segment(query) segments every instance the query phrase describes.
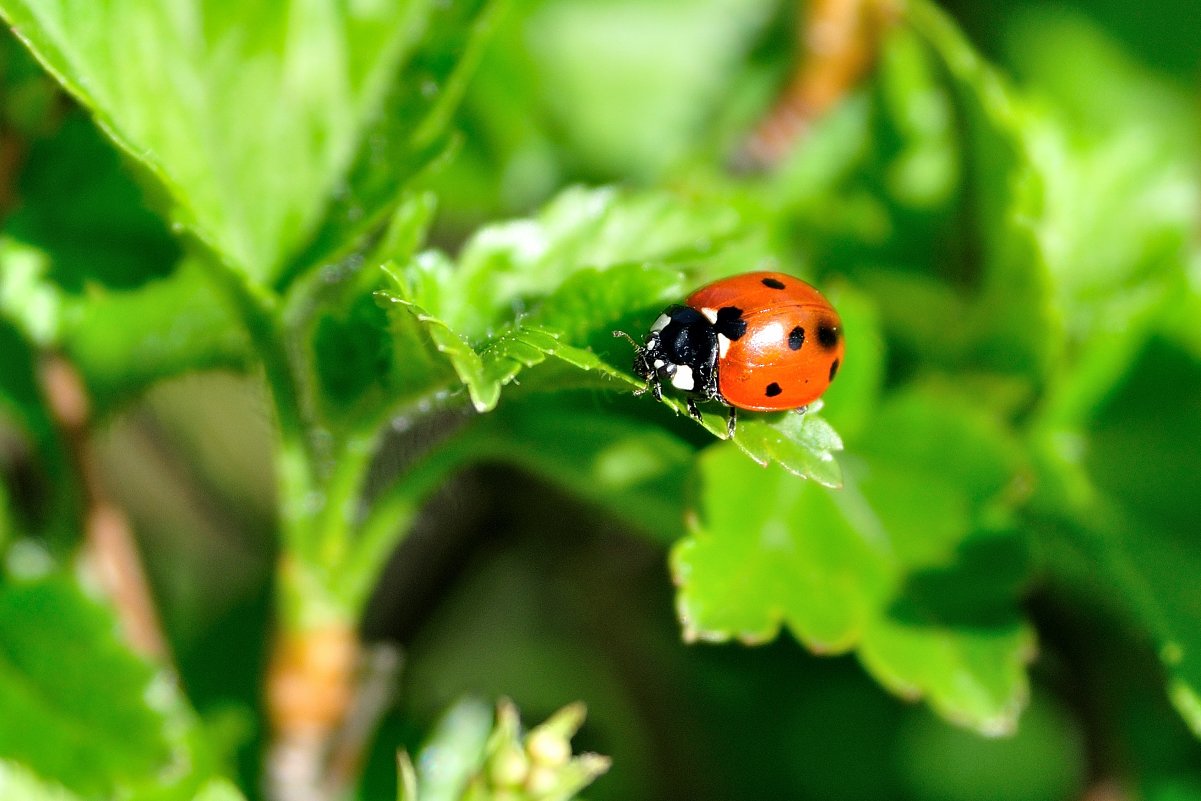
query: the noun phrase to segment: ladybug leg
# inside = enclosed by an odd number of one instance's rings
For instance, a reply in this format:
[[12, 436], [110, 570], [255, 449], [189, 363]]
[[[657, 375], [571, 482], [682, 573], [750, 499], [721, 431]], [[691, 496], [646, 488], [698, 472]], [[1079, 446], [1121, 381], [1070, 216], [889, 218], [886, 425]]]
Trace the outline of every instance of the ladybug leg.
[[[656, 401], [662, 401], [662, 395], [661, 382], [655, 378], [650, 379], [648, 382], [648, 388], [651, 390], [652, 394]], [[639, 394], [646, 391], [644, 388]]]
[[735, 433], [737, 420], [737, 414], [736, 407], [730, 405], [729, 410], [727, 424], [728, 437], [732, 439]]
[[703, 419], [694, 399], [692, 397], [688, 397], [686, 403], [688, 412], [691, 417], [699, 422]]

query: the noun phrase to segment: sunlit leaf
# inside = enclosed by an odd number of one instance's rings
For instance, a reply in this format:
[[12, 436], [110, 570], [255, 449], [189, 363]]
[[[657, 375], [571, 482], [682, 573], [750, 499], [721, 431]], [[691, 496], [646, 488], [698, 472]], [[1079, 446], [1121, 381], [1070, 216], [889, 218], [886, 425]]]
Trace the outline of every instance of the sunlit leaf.
[[389, 77], [411, 47], [413, 35], [428, 9], [426, 2], [338, 4], [324, 0], [281, 5], [265, 0], [203, 4], [182, 0], [150, 5], [130, 0], [100, 4], [78, 0], [49, 5], [21, 0], [4, 0], [0, 12], [59, 81], [95, 114], [99, 123], [129, 155], [145, 164], [164, 184], [177, 205], [180, 220], [242, 271], [261, 282], [276, 276], [289, 252], [305, 239], [351, 161], [367, 119], [375, 112]]
[[79, 801], [80, 797], [59, 784], [44, 780], [20, 764], [0, 758], [0, 798], [27, 801]]
[[1025, 664], [1032, 656], [1032, 633], [1013, 605], [1025, 568], [1024, 553], [1007, 534], [982, 537], [982, 527], [995, 524], [1000, 496], [1015, 470], [1015, 448], [987, 419], [959, 404], [936, 409], [928, 395], [913, 393], [887, 403], [852, 450], [859, 458], [847, 461], [844, 489], [831, 491], [775, 468], [760, 469], [744, 461], [728, 446], [711, 449], [701, 457], [702, 495], [690, 535], [672, 550], [673, 573], [680, 588], [678, 606], [687, 639], [765, 643], [785, 625], [815, 653], [839, 653], [855, 649], [867, 668], [886, 686], [907, 697], [927, 697], [934, 708], [948, 718], [990, 733], [1011, 730], [1026, 698]]
[[621, 265], [646, 264], [693, 268], [747, 235], [748, 224], [737, 205], [727, 200], [694, 201], [666, 192], [631, 193], [611, 188], [596, 189], [572, 188], [561, 193], [534, 218], [491, 225], [480, 230], [463, 246], [452, 280], [443, 277], [444, 288], [436, 304], [425, 297], [423, 303], [458, 332], [476, 337], [524, 310], [533, 308], [539, 299], [552, 294], [576, 272], [590, 268], [603, 271]]
[[494, 0], [433, 4], [422, 36], [403, 68], [390, 81], [379, 110], [372, 114], [344, 184], [333, 195], [323, 221], [304, 251], [295, 258], [288, 272], [296, 273], [308, 267], [333, 260], [358, 244], [363, 235], [377, 228], [400, 202], [402, 194], [413, 177], [446, 150], [450, 119], [490, 37], [501, 3]]
[[114, 618], [65, 580], [52, 577], [33, 581], [11, 580], [0, 586], [0, 706], [7, 721], [22, 721], [22, 726], [0, 726], [0, 757], [16, 760], [84, 795], [100, 795], [151, 783], [174, 762], [187, 776], [189, 754], [178, 752], [180, 721], [174, 718], [169, 686], [119, 641]]

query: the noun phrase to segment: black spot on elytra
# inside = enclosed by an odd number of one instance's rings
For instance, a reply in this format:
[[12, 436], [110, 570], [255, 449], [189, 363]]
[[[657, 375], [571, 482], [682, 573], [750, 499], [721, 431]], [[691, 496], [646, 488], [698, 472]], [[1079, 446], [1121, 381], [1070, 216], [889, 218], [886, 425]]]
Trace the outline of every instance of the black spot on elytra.
[[817, 334], [819, 342], [823, 349], [829, 350], [835, 347], [838, 343], [840, 334], [837, 326], [831, 323], [827, 320], [824, 320], [819, 323]]
[[778, 383], [773, 382], [766, 386], [765, 393], [767, 397], [774, 397], [782, 393], [782, 389]]
[[785, 284], [777, 279], [771, 277], [762, 279], [762, 284], [772, 289], [781, 290], [785, 288]]
[[838, 371], [840, 365], [840, 361], [836, 358], [832, 363], [830, 367], [829, 376], [829, 381], [833, 381]]
[[800, 326], [796, 326], [790, 331], [788, 338], [788, 345], [791, 350], [796, 351], [801, 349], [805, 340], [805, 333], [804, 328]]
[[722, 307], [717, 311], [715, 327], [717, 332], [733, 341], [740, 339], [746, 333], [747, 323], [742, 318], [742, 310], [732, 306]]

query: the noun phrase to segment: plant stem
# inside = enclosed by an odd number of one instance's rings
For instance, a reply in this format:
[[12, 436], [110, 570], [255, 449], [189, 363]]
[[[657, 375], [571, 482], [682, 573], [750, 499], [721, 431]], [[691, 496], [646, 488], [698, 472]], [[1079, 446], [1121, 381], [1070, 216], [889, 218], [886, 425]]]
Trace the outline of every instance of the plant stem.
[[39, 378], [43, 391], [66, 446], [75, 472], [83, 489], [85, 506], [83, 516], [86, 563], [96, 574], [113, 604], [127, 640], [133, 649], [162, 665], [171, 666], [172, 658], [129, 521], [123, 510], [110, 500], [97, 471], [88, 434], [91, 417], [89, 399], [81, 377], [70, 363], [58, 356], [50, 356], [40, 365]]
[[266, 289], [252, 285], [240, 274], [210, 253], [211, 275], [241, 320], [261, 361], [273, 403], [280, 439], [278, 464], [282, 536], [289, 549], [302, 554], [306, 552], [306, 534], [320, 501], [314, 468], [315, 458], [303, 413], [299, 386], [285, 344], [278, 299]]
[[812, 124], [854, 88], [875, 61], [883, 31], [897, 15], [898, 0], [814, 0], [806, 6], [805, 16], [798, 31], [801, 56], [793, 75], [770, 112], [759, 124], [745, 145], [742, 158], [754, 166], [768, 168], [774, 166], [788, 154]]

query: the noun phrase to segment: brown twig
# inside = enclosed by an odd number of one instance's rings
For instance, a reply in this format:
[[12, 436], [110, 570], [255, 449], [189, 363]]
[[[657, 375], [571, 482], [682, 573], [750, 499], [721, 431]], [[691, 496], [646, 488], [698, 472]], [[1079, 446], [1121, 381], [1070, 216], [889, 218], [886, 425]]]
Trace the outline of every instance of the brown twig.
[[326, 774], [326, 786], [329, 799], [347, 796], [357, 780], [367, 748], [384, 714], [392, 702], [403, 661], [400, 647], [391, 643], [370, 643], [360, 649], [359, 667], [352, 703], [339, 729], [332, 740]]
[[276, 801], [326, 801], [324, 782], [324, 765], [333, 733], [343, 720], [350, 705], [351, 680], [359, 649], [356, 633], [348, 626], [331, 625], [324, 628], [282, 633], [274, 648], [266, 680], [266, 702], [272, 733], [266, 765], [267, 796]]
[[89, 436], [90, 406], [86, 389], [78, 373], [66, 359], [56, 354], [44, 358], [40, 365], [39, 378], [43, 393], [64, 440], [67, 450], [83, 489], [85, 506], [83, 517], [85, 544], [83, 558], [112, 600], [128, 642], [138, 652], [161, 664], [170, 664], [170, 654], [128, 518], [120, 508], [109, 499], [98, 474]]
[[798, 31], [800, 58], [791, 79], [768, 114], [760, 123], [744, 145], [741, 160], [755, 167], [768, 168], [776, 164], [791, 150], [813, 122], [831, 108], [854, 87], [874, 63], [883, 31], [897, 16], [897, 0], [811, 0]]
[[355, 631], [345, 626], [332, 625], [284, 636], [275, 647], [267, 679], [267, 705], [273, 732], [267, 763], [267, 796], [278, 801], [330, 801], [347, 797], [353, 789], [366, 747], [390, 701], [401, 664], [399, 648], [388, 644], [362, 645]]
[[15, 206], [17, 195], [16, 189], [17, 177], [23, 160], [24, 152], [23, 143], [21, 139], [0, 127], [0, 217], [4, 216]]

